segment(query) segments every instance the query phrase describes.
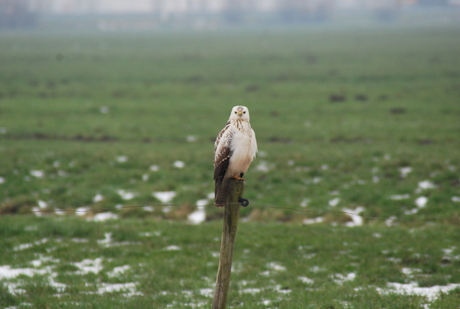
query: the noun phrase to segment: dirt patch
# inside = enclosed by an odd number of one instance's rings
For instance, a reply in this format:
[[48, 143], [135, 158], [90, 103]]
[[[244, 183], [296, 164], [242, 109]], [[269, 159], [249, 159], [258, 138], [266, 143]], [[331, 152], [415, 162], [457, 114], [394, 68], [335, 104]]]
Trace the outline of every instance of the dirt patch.
[[346, 96], [341, 94], [330, 94], [329, 97], [329, 101], [332, 103], [338, 103], [345, 102], [346, 100]]
[[114, 142], [119, 140], [118, 138], [107, 134], [99, 136], [87, 135], [79, 134], [72, 136], [53, 135], [39, 132], [33, 133], [11, 134], [7, 134], [2, 137], [14, 140], [51, 140], [70, 141], [93, 142]]

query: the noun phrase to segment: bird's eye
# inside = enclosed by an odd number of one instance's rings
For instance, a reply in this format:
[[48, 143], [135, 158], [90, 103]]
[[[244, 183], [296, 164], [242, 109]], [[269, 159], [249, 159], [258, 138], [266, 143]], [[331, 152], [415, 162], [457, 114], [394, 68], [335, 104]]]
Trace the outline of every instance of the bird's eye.
[[245, 114], [246, 114], [246, 111], [242, 112]]
[[237, 114], [236, 110], [234, 113]]

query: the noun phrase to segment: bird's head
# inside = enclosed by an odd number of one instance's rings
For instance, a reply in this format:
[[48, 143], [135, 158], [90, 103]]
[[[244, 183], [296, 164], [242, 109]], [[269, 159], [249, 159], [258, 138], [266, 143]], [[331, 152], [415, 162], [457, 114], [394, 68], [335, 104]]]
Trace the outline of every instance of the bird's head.
[[247, 107], [243, 106], [234, 106], [232, 110], [230, 115], [229, 120], [232, 120], [245, 121], [249, 122], [249, 112]]

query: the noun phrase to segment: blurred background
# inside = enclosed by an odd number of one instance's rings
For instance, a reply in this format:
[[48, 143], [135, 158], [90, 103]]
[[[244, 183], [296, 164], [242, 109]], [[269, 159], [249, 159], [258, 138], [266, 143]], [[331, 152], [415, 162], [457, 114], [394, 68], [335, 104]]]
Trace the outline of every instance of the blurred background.
[[456, 0], [292, 0], [251, 0], [247, 1], [237, 0], [101, 0], [0, 0], [0, 28], [28, 28], [51, 29], [55, 28], [82, 29], [96, 29], [107, 31], [136, 29], [141, 30], [155, 30], [170, 28], [214, 29], [220, 26], [229, 24], [254, 25], [322, 23], [364, 23], [372, 21], [385, 22], [403, 21], [421, 24], [436, 22], [446, 23], [459, 22], [459, 14], [460, 1]]

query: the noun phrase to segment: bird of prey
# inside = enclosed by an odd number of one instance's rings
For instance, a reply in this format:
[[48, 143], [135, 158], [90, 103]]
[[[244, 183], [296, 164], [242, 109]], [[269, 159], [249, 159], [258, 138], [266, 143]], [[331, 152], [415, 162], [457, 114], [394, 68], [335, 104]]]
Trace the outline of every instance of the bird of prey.
[[230, 178], [235, 178], [239, 180], [244, 180], [243, 177], [257, 153], [257, 145], [255, 133], [251, 127], [248, 108], [244, 106], [235, 106], [232, 110], [228, 121], [225, 126], [218, 135], [214, 145], [214, 160], [215, 206], [222, 207], [226, 202], [227, 197], [225, 194], [226, 180]]

